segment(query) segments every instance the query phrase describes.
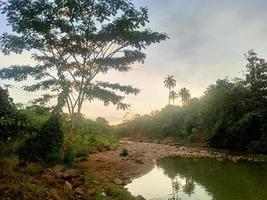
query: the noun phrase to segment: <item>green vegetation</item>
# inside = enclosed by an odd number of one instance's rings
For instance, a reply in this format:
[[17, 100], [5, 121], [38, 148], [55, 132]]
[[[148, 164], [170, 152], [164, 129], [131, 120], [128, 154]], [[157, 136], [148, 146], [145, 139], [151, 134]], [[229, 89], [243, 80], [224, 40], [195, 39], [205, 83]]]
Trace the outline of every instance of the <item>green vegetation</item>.
[[124, 148], [124, 150], [123, 148], [120, 154], [120, 156], [126, 157], [126, 155], [127, 157], [129, 153], [127, 149]]
[[209, 86], [202, 97], [198, 99], [194, 98], [189, 100], [190, 94], [186, 88], [181, 89], [179, 93], [182, 100], [183, 106], [168, 105], [160, 111], [156, 111], [143, 116], [137, 115], [132, 119], [121, 124], [116, 127], [116, 133], [121, 137], [134, 137], [139, 135], [142, 137], [153, 139], [162, 139], [171, 136], [174, 140], [182, 142], [208, 142], [209, 146], [235, 150], [246, 151], [261, 153], [267, 153], [267, 76], [266, 72], [267, 68], [267, 63], [264, 59], [258, 58], [256, 53], [251, 50], [246, 57], [248, 62], [246, 66], [245, 79], [236, 79], [232, 81], [225, 79], [219, 79], [216, 83]]
[[[1, 88], [1, 95], [6, 98], [2, 100], [3, 104], [13, 105], [9, 107], [7, 106], [1, 116], [1, 145], [1, 156], [19, 155], [23, 159], [34, 161], [43, 161], [46, 163], [62, 162], [63, 156], [63, 145], [66, 137], [69, 124], [70, 123], [68, 115], [60, 114], [60, 115], [50, 111], [50, 109], [37, 106], [33, 106], [19, 109], [13, 104], [13, 100], [9, 98], [7, 90]], [[71, 151], [67, 154], [65, 159], [69, 164], [76, 156], [86, 156], [91, 152], [95, 150], [102, 150], [109, 149], [118, 145], [116, 140], [112, 135], [112, 130], [107, 121], [103, 118], [99, 118], [96, 122], [85, 118], [84, 116], [80, 115], [79, 117], [79, 121], [75, 130], [75, 136], [71, 145]], [[15, 124], [12, 128], [15, 130], [9, 129], [8, 133], [4, 132], [9, 124]], [[17, 124], [23, 124], [17, 133], [18, 127], [14, 126]], [[18, 120], [17, 116], [18, 116], [25, 121], [17, 121]]]

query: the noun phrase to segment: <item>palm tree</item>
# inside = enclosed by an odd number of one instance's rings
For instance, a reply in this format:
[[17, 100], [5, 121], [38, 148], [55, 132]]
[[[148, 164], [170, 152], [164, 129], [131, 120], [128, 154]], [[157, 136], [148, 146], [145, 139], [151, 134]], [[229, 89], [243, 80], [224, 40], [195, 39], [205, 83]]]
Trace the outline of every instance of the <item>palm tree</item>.
[[173, 105], [176, 98], [177, 99], [178, 98], [178, 94], [174, 91], [172, 90], [169, 94], [169, 99], [173, 101]]
[[191, 94], [190, 96], [189, 90], [184, 87], [185, 88], [180, 89], [178, 93], [182, 100], [182, 102], [183, 106], [187, 106], [190, 105], [190, 100]]
[[169, 105], [170, 103], [170, 95], [172, 88], [174, 88], [176, 85], [176, 80], [175, 80], [173, 75], [167, 75], [169, 76], [165, 77], [164, 82], [165, 87], [169, 89]]

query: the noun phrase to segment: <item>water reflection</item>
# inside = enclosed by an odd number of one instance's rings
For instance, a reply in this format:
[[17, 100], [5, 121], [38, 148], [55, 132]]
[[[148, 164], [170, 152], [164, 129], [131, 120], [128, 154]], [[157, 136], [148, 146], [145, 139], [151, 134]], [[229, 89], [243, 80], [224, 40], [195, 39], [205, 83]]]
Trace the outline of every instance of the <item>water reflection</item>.
[[213, 159], [193, 158], [166, 158], [158, 160], [155, 168], [149, 173], [140, 178], [134, 180], [131, 184], [126, 185], [130, 192], [136, 195], [139, 194], [143, 195], [146, 199], [155, 200], [182, 200], [186, 199], [209, 200], [259, 200], [263, 200], [267, 199], [267, 165], [264, 163], [235, 163], [228, 161], [224, 161], [220, 162]]

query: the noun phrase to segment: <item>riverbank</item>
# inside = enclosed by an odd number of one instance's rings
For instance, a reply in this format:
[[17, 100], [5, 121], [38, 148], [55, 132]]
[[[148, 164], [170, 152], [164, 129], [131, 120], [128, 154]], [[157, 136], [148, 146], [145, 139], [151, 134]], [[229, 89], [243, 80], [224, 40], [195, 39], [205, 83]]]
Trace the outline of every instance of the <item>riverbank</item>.
[[[146, 143], [138, 142], [122, 141], [117, 149], [112, 150], [103, 152], [97, 152], [91, 155], [85, 160], [82, 159], [77, 161], [75, 165], [88, 173], [92, 174], [96, 177], [101, 181], [106, 182], [112, 182], [118, 185], [124, 186], [129, 183], [135, 178], [139, 177], [148, 172], [154, 167], [155, 161], [157, 159], [170, 156], [195, 157], [212, 158], [216, 159], [220, 161], [225, 160], [230, 160], [234, 162], [248, 161], [253, 162], [260, 162], [264, 160], [257, 158], [249, 156], [231, 155], [229, 153], [207, 150], [202, 148], [194, 147], [178, 147], [173, 145], [167, 144]], [[123, 149], [127, 149], [128, 155], [126, 156], [120, 156]]]
[[[70, 199], [75, 200], [86, 199], [95, 200], [99, 199], [118, 200], [132, 199], [133, 200], [142, 199], [142, 197], [134, 197], [123, 187], [129, 183], [134, 179], [148, 172], [154, 167], [156, 159], [172, 156], [213, 158], [221, 161], [226, 159], [235, 162], [247, 161], [254, 162], [258, 162], [263, 161], [258, 158], [247, 156], [241, 156], [231, 155], [227, 153], [214, 151], [196, 147], [185, 147], [168, 144], [147, 143], [137, 142], [121, 141], [118, 147], [107, 151], [95, 152], [87, 157], [77, 158], [71, 167], [67, 167], [62, 165], [48, 166], [41, 163], [30, 163], [10, 158], [6, 161], [2, 161], [0, 168], [0, 199], [7, 200], [12, 199], [41, 199], [66, 200]], [[122, 151], [127, 152], [122, 156]]]

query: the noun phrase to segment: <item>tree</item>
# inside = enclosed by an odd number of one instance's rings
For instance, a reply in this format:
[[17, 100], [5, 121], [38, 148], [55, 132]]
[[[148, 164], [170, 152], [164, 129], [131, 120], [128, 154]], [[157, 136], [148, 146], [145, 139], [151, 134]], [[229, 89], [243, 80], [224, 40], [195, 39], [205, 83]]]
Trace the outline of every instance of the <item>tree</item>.
[[181, 96], [183, 106], [189, 106], [190, 104], [190, 98], [191, 96], [189, 90], [184, 87], [185, 88], [180, 89], [179, 92], [178, 91], [180, 98]]
[[246, 58], [248, 62], [246, 65], [247, 70], [245, 83], [255, 95], [263, 97], [266, 99], [267, 97], [267, 62], [263, 59], [258, 57], [254, 50], [249, 50], [247, 54], [245, 54]]
[[170, 95], [169, 98], [169, 99], [173, 101], [173, 105], [176, 98], [177, 99], [178, 98], [178, 94], [174, 91], [172, 90], [169, 95]]
[[170, 103], [170, 99], [171, 101], [170, 97], [171, 91], [176, 85], [176, 80], [175, 80], [173, 75], [167, 75], [169, 76], [165, 77], [164, 82], [165, 87], [169, 89], [169, 105]]
[[101, 125], [108, 126], [109, 124], [109, 122], [103, 117], [97, 117], [96, 119], [96, 123], [100, 124]]
[[12, 26], [13, 33], [3, 33], [0, 39], [1, 50], [6, 56], [12, 52], [17, 53], [21, 53], [25, 51], [31, 51], [33, 59], [38, 63], [34, 66], [21, 66], [15, 65], [0, 70], [0, 79], [13, 79], [16, 81], [23, 81], [31, 77], [35, 80], [34, 84], [24, 86], [23, 89], [30, 92], [39, 90], [48, 91], [41, 98], [35, 99], [34, 103], [39, 103], [44, 104], [50, 101], [54, 98], [57, 98], [57, 108], [67, 107], [71, 123], [66, 144], [67, 148], [71, 142], [76, 123], [84, 102], [96, 99], [103, 101], [105, 105], [112, 104], [117, 105], [118, 109], [125, 109], [129, 107], [129, 104], [125, 103], [123, 94], [138, 94], [140, 90], [130, 85], [122, 85], [115, 83], [96, 81], [97, 74], [105, 74], [111, 70], [122, 72], [126, 72], [131, 70], [131, 66], [136, 62], [144, 63], [145, 55], [142, 50], [154, 43], [167, 39], [167, 35], [163, 33], [153, 32], [152, 30], [143, 28], [148, 22], [148, 10], [145, 8], [136, 9], [134, 5], [128, 0], [99, 0], [95, 1], [87, 0], [82, 0], [32, 1], [24, 0], [18, 1], [8, 0], [2, 4], [1, 8], [2, 14], [6, 14], [8, 23]]

